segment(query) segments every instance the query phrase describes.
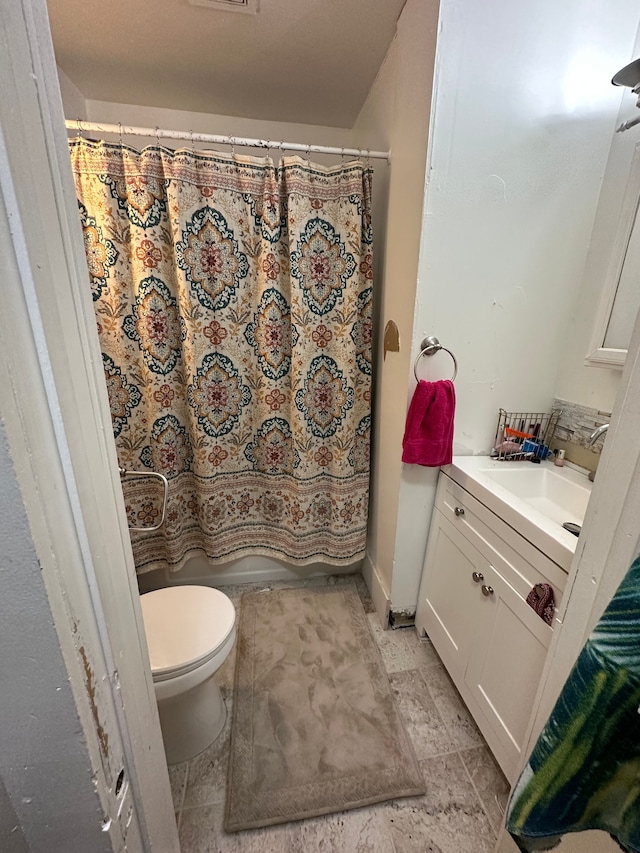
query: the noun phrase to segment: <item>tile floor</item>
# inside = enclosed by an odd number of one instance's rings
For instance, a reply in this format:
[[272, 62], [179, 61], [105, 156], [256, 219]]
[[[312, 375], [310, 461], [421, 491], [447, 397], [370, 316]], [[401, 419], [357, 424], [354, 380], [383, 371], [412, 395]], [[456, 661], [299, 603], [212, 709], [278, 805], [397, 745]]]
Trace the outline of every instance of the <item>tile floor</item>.
[[430, 643], [419, 639], [414, 628], [382, 631], [361, 576], [333, 576], [296, 582], [278, 582], [223, 587], [237, 606], [244, 591], [300, 586], [308, 587], [355, 580], [389, 676], [389, 680], [429, 788], [425, 796], [401, 799], [359, 809], [263, 829], [227, 834], [222, 831], [235, 662], [233, 653], [217, 675], [229, 713], [225, 730], [209, 750], [189, 762], [169, 768], [182, 853], [327, 853], [489, 853], [493, 850], [509, 787]]

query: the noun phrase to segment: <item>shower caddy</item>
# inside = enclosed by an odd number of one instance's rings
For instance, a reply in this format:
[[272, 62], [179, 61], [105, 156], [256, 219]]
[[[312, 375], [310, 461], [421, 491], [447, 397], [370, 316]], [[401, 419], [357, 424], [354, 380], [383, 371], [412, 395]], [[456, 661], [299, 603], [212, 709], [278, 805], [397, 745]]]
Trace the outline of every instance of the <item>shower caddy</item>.
[[543, 460], [551, 454], [550, 446], [562, 413], [562, 409], [553, 409], [549, 412], [508, 412], [501, 408], [499, 411], [494, 443], [490, 454], [492, 458], [502, 461]]

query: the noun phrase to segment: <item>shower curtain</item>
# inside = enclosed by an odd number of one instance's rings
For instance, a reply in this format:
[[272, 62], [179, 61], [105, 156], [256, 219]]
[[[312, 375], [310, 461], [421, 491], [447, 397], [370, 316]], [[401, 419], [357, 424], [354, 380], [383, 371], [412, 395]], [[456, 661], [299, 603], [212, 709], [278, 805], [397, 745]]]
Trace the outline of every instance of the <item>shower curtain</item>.
[[[161, 568], [180, 569], [189, 557], [205, 555], [214, 563], [248, 555], [268, 555], [300, 566], [315, 561], [341, 566], [364, 555], [367, 518], [371, 397], [372, 270], [371, 171], [356, 161], [328, 169], [291, 156], [276, 166], [268, 159], [151, 147], [140, 152], [126, 146], [75, 139], [70, 148], [119, 463], [124, 468], [162, 472], [170, 481], [166, 522], [157, 533], [131, 534], [137, 572]], [[143, 479], [134, 479], [124, 494], [130, 526], [152, 525], [159, 519], [160, 501]]]

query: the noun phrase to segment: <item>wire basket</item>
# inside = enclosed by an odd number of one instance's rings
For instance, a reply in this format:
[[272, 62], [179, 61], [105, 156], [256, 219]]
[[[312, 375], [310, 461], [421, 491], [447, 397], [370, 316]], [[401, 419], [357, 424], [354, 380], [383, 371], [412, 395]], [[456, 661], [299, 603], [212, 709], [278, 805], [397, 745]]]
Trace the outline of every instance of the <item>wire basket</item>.
[[551, 453], [550, 446], [563, 410], [554, 408], [549, 412], [542, 413], [520, 412], [508, 412], [500, 408], [494, 444], [490, 456], [498, 460], [506, 460], [546, 459]]

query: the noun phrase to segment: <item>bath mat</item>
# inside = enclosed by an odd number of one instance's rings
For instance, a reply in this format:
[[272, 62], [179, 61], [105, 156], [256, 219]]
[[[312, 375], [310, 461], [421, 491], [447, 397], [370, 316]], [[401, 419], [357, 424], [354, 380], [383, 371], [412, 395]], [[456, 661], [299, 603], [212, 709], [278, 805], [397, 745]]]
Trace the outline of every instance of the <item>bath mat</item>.
[[247, 593], [243, 596], [239, 624], [229, 770], [224, 828], [229, 832], [271, 825], [351, 809], [393, 798], [423, 794], [426, 788], [413, 749], [394, 702], [382, 660], [372, 635], [361, 602], [353, 584], [340, 584], [332, 587]]

